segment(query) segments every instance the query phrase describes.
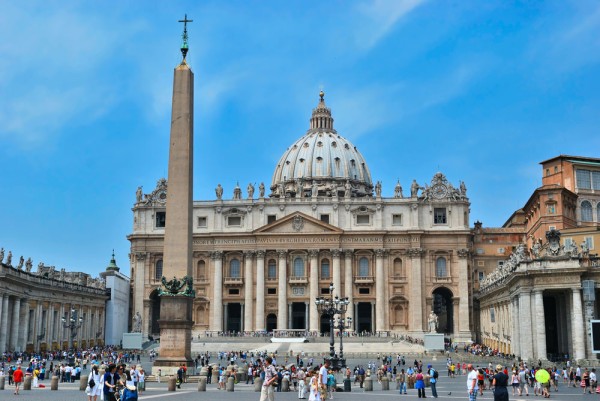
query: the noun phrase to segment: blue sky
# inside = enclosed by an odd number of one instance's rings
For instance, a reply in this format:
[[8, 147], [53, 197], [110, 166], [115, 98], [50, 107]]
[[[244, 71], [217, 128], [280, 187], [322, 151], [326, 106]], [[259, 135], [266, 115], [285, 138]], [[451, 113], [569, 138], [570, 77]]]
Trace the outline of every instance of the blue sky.
[[338, 132], [353, 142], [367, 160], [374, 180], [382, 180], [384, 196], [391, 196], [397, 178], [406, 190], [413, 178], [424, 184], [439, 169], [456, 185], [464, 179], [471, 202], [471, 221], [480, 220], [487, 226], [501, 226], [541, 182], [540, 161], [562, 153], [600, 157], [600, 2], [579, 0], [550, 2], [377, 0], [345, 1], [55, 1], [0, 1], [0, 107], [1, 209], [0, 247], [49, 265], [96, 274], [107, 266], [113, 247], [124, 274], [129, 272], [127, 235], [132, 230], [132, 208], [138, 184], [148, 193], [167, 171], [172, 73], [180, 59], [181, 25], [176, 22], [186, 13], [195, 21], [189, 26], [190, 44], [189, 63], [195, 73], [195, 199], [212, 199], [218, 182], [229, 197], [238, 180], [244, 189], [248, 182], [269, 183], [278, 158], [308, 127], [308, 120], [322, 86]]

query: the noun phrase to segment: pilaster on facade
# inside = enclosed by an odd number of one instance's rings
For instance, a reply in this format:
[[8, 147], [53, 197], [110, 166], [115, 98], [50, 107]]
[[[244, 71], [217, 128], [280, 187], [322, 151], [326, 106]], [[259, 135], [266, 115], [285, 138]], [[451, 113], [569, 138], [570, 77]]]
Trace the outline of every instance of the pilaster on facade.
[[278, 250], [277, 253], [279, 258], [278, 267], [278, 305], [277, 324], [277, 328], [283, 329], [287, 329], [287, 258], [288, 250]]

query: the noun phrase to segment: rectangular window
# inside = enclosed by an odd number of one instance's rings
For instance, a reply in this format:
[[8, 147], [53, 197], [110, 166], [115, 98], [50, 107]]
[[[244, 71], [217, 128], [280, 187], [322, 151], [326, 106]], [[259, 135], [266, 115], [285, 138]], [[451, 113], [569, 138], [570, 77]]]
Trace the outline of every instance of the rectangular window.
[[434, 224], [447, 224], [446, 213], [446, 208], [434, 208]]
[[356, 219], [357, 224], [362, 225], [366, 225], [370, 224], [370, 216], [368, 215], [358, 215], [357, 214]]
[[277, 289], [275, 288], [267, 288], [267, 295], [276, 295], [277, 293]]
[[156, 228], [164, 228], [166, 224], [166, 212], [156, 212], [155, 219], [156, 217]]
[[267, 224], [270, 224], [276, 221], [277, 220], [277, 216], [275, 215], [268, 215], [267, 218]]
[[238, 295], [240, 294], [240, 290], [238, 289], [229, 289], [229, 295]]
[[359, 294], [362, 295], [369, 295], [370, 293], [370, 289], [368, 288], [359, 288]]
[[321, 221], [326, 223], [329, 224], [329, 220], [330, 218], [329, 214], [322, 214], [321, 213], [320, 218]]
[[485, 266], [485, 262], [480, 260], [478, 261], [477, 262], [477, 266], [479, 267], [483, 267]]
[[576, 173], [577, 187], [579, 189], [592, 189], [591, 184], [591, 170], [576, 169]]
[[396, 214], [392, 215], [392, 225], [398, 226], [402, 226], [402, 214]]
[[498, 254], [504, 254], [505, 252], [505, 248], [498, 248], [497, 251]]
[[207, 217], [203, 216], [199, 217], [198, 218], [198, 227], [202, 228], [206, 228], [207, 226]]
[[320, 290], [320, 294], [323, 295], [329, 295], [330, 293], [330, 292], [329, 288], [321, 288]]
[[478, 281], [480, 281], [480, 282], [484, 280], [484, 272], [480, 272], [482, 271], [478, 272]]
[[227, 225], [230, 226], [241, 226], [241, 217], [239, 216], [229, 216], [227, 219]]
[[570, 248], [572, 243], [573, 243], [573, 242], [572, 238], [565, 238], [564, 240], [564, 244], [565, 248]]
[[587, 245], [589, 250], [593, 250], [594, 248], [594, 244], [593, 237], [589, 236], [591, 237], [586, 237], [585, 236], [584, 241]]
[[594, 190], [600, 190], [600, 171], [592, 171], [592, 186]]
[[498, 261], [497, 264], [498, 268], [502, 268], [504, 264], [504, 261], [502, 260]]

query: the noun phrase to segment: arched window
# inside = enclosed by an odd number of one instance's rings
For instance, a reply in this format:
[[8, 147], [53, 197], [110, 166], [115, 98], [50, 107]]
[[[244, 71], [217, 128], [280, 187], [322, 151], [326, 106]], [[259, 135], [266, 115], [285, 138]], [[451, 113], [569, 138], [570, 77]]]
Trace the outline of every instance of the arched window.
[[447, 276], [446, 263], [446, 259], [443, 257], [438, 257], [436, 260], [436, 277], [445, 277]]
[[267, 278], [275, 279], [277, 276], [277, 265], [275, 260], [274, 259], [270, 259], [268, 262]]
[[403, 274], [402, 265], [402, 260], [399, 258], [395, 258], [393, 264], [393, 272], [394, 276], [401, 277], [405, 274]]
[[330, 279], [330, 264], [328, 259], [323, 259], [321, 262], [321, 271], [320, 278], [323, 279]]
[[232, 259], [230, 262], [230, 277], [233, 278], [240, 278], [241, 276], [241, 272], [240, 261], [237, 259]]
[[163, 260], [157, 260], [155, 264], [155, 279], [157, 280], [161, 280], [163, 276]]
[[369, 276], [369, 260], [365, 257], [363, 257], [359, 259], [359, 269], [358, 273], [359, 277], [365, 277]]
[[297, 277], [304, 277], [305, 275], [304, 261], [301, 257], [296, 257], [294, 260], [293, 269], [294, 267], [294, 276]]
[[206, 279], [206, 264], [204, 260], [200, 260], [197, 264], [197, 279], [202, 280]]
[[592, 215], [592, 206], [590, 202], [586, 200], [581, 203], [581, 220], [584, 222], [590, 222], [593, 220]]
[[597, 221], [600, 221], [600, 201], [597, 205], [597, 214], [596, 212]]

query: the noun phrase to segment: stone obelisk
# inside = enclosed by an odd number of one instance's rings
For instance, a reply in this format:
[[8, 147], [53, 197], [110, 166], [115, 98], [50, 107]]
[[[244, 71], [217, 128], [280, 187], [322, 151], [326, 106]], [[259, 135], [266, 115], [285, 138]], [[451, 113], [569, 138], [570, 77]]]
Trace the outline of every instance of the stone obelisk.
[[192, 276], [192, 229], [193, 163], [193, 90], [194, 76], [186, 61], [188, 47], [187, 40], [187, 23], [192, 21], [186, 18], [180, 22], [184, 22], [183, 44], [181, 49], [183, 57], [182, 61], [175, 69], [174, 73], [168, 173], [168, 181], [163, 259], [163, 272], [162, 285], [159, 291], [160, 297], [160, 342], [159, 355], [154, 364], [153, 372], [161, 369], [162, 374], [174, 374], [181, 364], [192, 366], [191, 349], [192, 311], [194, 295]]

